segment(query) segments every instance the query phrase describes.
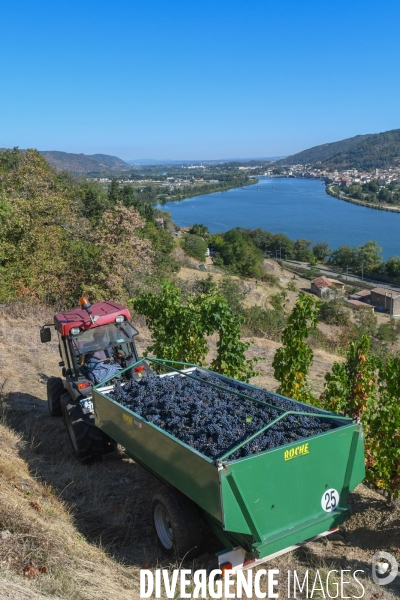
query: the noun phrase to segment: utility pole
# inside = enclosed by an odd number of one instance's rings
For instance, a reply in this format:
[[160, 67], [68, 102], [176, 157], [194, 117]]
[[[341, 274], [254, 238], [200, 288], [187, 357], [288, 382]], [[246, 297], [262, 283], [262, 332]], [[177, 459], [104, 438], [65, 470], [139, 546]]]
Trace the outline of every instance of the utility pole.
[[348, 283], [348, 265], [346, 265], [346, 280]]
[[364, 262], [362, 262], [362, 282], [363, 280], [363, 276]]

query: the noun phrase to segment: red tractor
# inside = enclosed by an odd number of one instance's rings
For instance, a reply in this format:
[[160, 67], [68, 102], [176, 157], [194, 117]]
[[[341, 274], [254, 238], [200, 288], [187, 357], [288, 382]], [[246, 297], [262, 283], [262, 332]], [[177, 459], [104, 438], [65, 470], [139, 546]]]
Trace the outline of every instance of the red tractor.
[[83, 460], [112, 451], [116, 448], [116, 443], [95, 425], [91, 396], [93, 385], [112, 375], [139, 380], [153, 374], [150, 368], [143, 363], [119, 375], [120, 371], [139, 360], [134, 338], [139, 333], [130, 322], [131, 316], [128, 309], [114, 302], [99, 302], [91, 305], [86, 298], [80, 298], [80, 308], [58, 313], [54, 317], [54, 323], [45, 325], [40, 330], [41, 342], [51, 342], [51, 331], [49, 327], [54, 326], [58, 336], [59, 348], [63, 378], [59, 377], [50, 377], [47, 383], [48, 412], [53, 416], [63, 415], [74, 453], [79, 459]]

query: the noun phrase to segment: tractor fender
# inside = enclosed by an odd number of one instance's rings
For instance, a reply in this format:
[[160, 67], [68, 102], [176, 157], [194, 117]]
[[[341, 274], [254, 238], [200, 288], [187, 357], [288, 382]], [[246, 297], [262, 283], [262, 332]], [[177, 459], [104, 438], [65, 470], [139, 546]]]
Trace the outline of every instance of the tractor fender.
[[74, 387], [73, 382], [67, 379], [64, 382], [64, 386], [66, 390], [70, 395], [71, 399], [75, 402], [81, 399], [82, 397], [81, 393]]

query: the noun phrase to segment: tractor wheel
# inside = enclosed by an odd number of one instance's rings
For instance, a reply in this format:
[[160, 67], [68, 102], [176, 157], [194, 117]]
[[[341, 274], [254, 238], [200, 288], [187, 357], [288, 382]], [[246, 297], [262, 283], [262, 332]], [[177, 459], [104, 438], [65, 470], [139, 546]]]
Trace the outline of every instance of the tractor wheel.
[[203, 525], [195, 506], [188, 498], [173, 488], [165, 486], [162, 490], [154, 495], [151, 509], [153, 525], [161, 547], [167, 555], [173, 555], [180, 559], [192, 559], [199, 555], [202, 549]]
[[105, 434], [95, 425], [94, 414], [84, 414], [81, 406], [79, 402], [73, 401], [69, 393], [64, 393], [61, 397], [61, 406], [67, 430], [74, 454], [78, 459], [82, 461], [114, 451], [117, 448], [115, 442]]
[[61, 416], [62, 414], [60, 396], [66, 392], [63, 385], [62, 379], [57, 377], [50, 377], [47, 381], [47, 403], [49, 412], [51, 416]]

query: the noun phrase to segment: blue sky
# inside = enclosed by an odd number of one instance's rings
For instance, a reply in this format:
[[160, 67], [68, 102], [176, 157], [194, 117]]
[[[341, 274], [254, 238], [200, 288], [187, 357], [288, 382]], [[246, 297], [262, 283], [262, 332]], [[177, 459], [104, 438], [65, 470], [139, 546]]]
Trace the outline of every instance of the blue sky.
[[67, 1], [22, 0], [0, 5], [0, 47], [2, 59], [0, 65], [0, 147], [35, 147], [41, 150], [114, 154], [124, 159], [145, 158], [209, 159], [287, 155], [318, 144], [335, 141], [359, 134], [380, 132], [400, 127], [399, 26], [400, 4], [392, 1], [292, 0], [222, 0], [184, 1], [73, 0]]

